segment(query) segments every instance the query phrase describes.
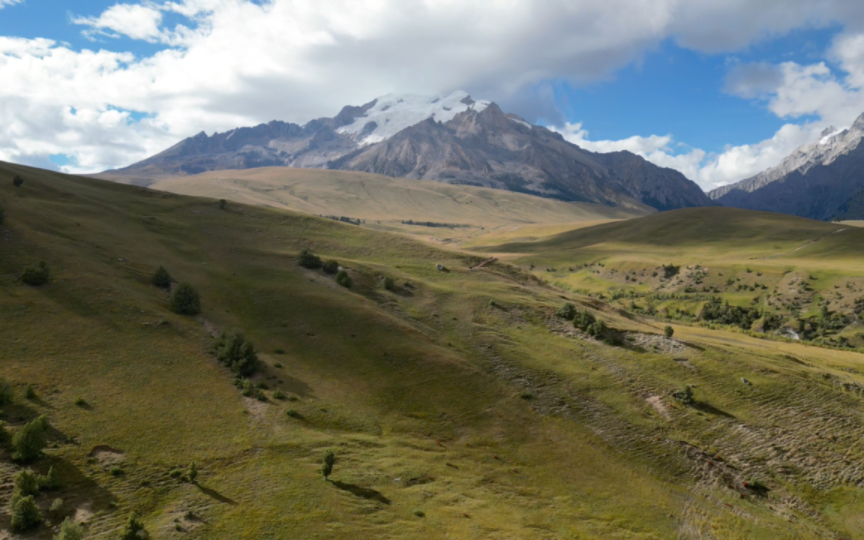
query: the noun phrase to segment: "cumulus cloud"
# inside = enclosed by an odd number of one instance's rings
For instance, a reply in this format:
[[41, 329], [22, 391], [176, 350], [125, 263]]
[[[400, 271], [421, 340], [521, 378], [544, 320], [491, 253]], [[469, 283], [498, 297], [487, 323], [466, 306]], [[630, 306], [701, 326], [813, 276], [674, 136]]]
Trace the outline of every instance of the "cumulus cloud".
[[16, 4], [21, 3], [22, 0], [0, 0], [0, 9], [2, 9], [7, 6]]
[[[766, 0], [754, 3], [748, 0], [550, 0], [459, 0], [220, 0], [128, 1], [99, 13], [74, 16], [90, 36], [130, 38], [164, 45], [160, 52], [144, 57], [106, 50], [79, 50], [48, 40], [0, 39], [0, 158], [23, 161], [60, 153], [73, 157], [67, 171], [91, 171], [129, 164], [196, 132], [221, 130], [277, 119], [300, 122], [338, 112], [342, 105], [363, 103], [388, 92], [436, 94], [462, 88], [479, 98], [494, 99], [530, 120], [562, 121], [548, 87], [549, 81], [567, 81], [575, 85], [606, 79], [668, 38], [683, 46], [711, 53], [734, 50], [795, 28], [864, 21], [864, 8], [858, 0]], [[785, 66], [770, 107], [778, 114], [793, 116], [811, 106], [786, 83], [794, 80], [815, 101], [832, 99], [831, 78], [812, 66]], [[631, 138], [605, 147], [633, 148], [699, 178], [708, 173], [694, 167], [700, 151], [681, 152], [668, 136]], [[854, 41], [838, 43], [834, 51], [843, 62], [864, 64], [864, 45]], [[743, 74], [737, 88], [770, 93], [769, 84]], [[183, 24], [165, 26], [180, 15]], [[769, 155], [755, 147], [748, 151]]]

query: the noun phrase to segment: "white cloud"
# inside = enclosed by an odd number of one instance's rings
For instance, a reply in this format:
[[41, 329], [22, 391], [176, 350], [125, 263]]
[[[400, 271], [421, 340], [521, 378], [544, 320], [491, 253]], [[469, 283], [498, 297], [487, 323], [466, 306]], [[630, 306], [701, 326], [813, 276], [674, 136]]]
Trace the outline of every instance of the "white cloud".
[[7, 6], [17, 4], [22, 2], [24, 0], [0, 0], [0, 9], [2, 9]]
[[[577, 84], [602, 80], [668, 38], [706, 53], [733, 50], [794, 28], [864, 20], [863, 4], [856, 0], [764, 0], [756, 3], [748, 0], [546, 0], [276, 0], [261, 3], [247, 0], [147, 0], [114, 5], [98, 15], [74, 18], [91, 32], [166, 44], [168, 48], [147, 58], [107, 51], [76, 51], [50, 40], [0, 39], [0, 158], [25, 160], [62, 152], [78, 159], [70, 170], [89, 171], [129, 164], [198, 131], [223, 130], [275, 119], [304, 122], [314, 117], [334, 115], [345, 104], [359, 104], [389, 92], [432, 94], [464, 88], [477, 96], [528, 109], [525, 97], [555, 79]], [[699, 152], [676, 154], [663, 145], [664, 137], [633, 138], [615, 143], [644, 152], [653, 159], [705, 175], [693, 167]], [[836, 54], [850, 64], [864, 64], [864, 46], [851, 41], [837, 44]], [[806, 107], [792, 91], [776, 98], [776, 112], [793, 116]], [[818, 80], [819, 73], [797, 73], [788, 66], [782, 80]], [[555, 122], [555, 112], [546, 99], [533, 108], [534, 113]], [[142, 121], [117, 116], [116, 111], [137, 111], [149, 115]], [[187, 18], [183, 25], [165, 27], [168, 12]], [[718, 160], [712, 180], [734, 174]], [[759, 157], [770, 152], [757, 146], [747, 149]]]

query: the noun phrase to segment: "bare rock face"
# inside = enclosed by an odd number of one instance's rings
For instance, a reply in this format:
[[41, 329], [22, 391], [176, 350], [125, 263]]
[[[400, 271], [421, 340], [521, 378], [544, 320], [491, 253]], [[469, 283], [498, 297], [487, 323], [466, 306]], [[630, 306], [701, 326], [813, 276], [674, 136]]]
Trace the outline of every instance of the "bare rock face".
[[864, 161], [864, 145], [859, 144], [864, 137], [864, 113], [849, 128], [840, 131], [829, 128], [823, 132], [820, 140], [799, 148], [778, 165], [753, 177], [734, 184], [716, 189], [709, 193], [710, 198], [725, 206], [784, 213], [822, 220], [845, 217], [850, 208], [858, 208], [860, 195], [864, 190], [864, 176], [861, 172]]
[[204, 132], [181, 142], [156, 156], [112, 173], [132, 176], [192, 174], [213, 170], [240, 169], [267, 166], [287, 166], [361, 171], [391, 176], [491, 187], [565, 200], [590, 202], [618, 206], [650, 206], [659, 210], [715, 205], [700, 188], [677, 171], [657, 166], [630, 152], [591, 153], [564, 140], [560, 135], [503, 112], [495, 103], [474, 100], [462, 91], [438, 98], [388, 95], [360, 107], [345, 107], [335, 118], [314, 120], [303, 126], [275, 121], [250, 128], [241, 128], [207, 137]]

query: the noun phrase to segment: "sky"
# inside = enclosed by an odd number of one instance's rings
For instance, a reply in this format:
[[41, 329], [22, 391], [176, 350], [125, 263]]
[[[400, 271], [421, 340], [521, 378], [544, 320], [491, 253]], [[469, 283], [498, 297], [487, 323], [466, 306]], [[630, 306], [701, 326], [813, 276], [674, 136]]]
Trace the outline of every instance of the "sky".
[[188, 136], [279, 120], [301, 123], [336, 114], [344, 105], [359, 105], [391, 92], [436, 96], [461, 89], [562, 134], [570, 141], [592, 151], [630, 150], [661, 166], [676, 168], [707, 190], [746, 178], [777, 164], [800, 145], [815, 141], [825, 129], [848, 127], [864, 110], [864, 2], [853, 0], [322, 0], [0, 0], [0, 159], [81, 174], [125, 166], [159, 152]]

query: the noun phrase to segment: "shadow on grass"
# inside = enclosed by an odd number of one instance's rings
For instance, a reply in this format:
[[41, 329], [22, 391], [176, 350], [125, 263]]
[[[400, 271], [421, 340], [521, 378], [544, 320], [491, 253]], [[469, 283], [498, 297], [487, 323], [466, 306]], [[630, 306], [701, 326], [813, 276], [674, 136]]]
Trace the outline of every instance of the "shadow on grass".
[[291, 376], [280, 373], [278, 371], [274, 373], [282, 382], [280, 382], [279, 387], [284, 391], [302, 397], [309, 397], [313, 392], [311, 387], [304, 382]]
[[225, 496], [210, 488], [205, 487], [200, 484], [196, 482], [194, 484], [201, 492], [210, 497], [222, 503], [227, 504], [234, 506], [240, 505], [237, 502]]
[[691, 406], [699, 411], [718, 416], [721, 416], [727, 418], [734, 419], [737, 418], [733, 415], [717, 408], [709, 404], [702, 402], [695, 401]]
[[382, 503], [386, 505], [390, 505], [391, 501], [381, 493], [379, 491], [369, 488], [365, 488], [352, 484], [336, 481], [328, 480], [332, 485], [341, 490], [349, 492], [356, 496]]

